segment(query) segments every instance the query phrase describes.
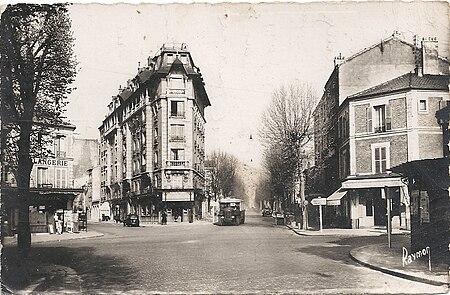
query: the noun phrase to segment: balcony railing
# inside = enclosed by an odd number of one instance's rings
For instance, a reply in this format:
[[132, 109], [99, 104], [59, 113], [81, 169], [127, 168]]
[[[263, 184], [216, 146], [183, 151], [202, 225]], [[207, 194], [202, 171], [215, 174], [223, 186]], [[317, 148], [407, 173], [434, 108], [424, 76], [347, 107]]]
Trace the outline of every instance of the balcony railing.
[[183, 160], [168, 160], [170, 161], [166, 161], [166, 166], [173, 167], [187, 167], [189, 165], [189, 161]]
[[170, 113], [170, 118], [185, 118], [185, 112], [178, 112], [176, 113]]
[[169, 89], [168, 92], [170, 94], [185, 94], [185, 89]]
[[66, 152], [64, 151], [56, 151], [56, 157], [66, 157]]
[[183, 142], [186, 140], [185, 136], [179, 135], [171, 135], [170, 137], [170, 141], [174, 141]]
[[391, 125], [390, 123], [386, 123], [386, 124], [381, 126], [377, 126], [374, 128], [374, 132], [376, 133], [380, 133], [385, 132], [391, 130]]

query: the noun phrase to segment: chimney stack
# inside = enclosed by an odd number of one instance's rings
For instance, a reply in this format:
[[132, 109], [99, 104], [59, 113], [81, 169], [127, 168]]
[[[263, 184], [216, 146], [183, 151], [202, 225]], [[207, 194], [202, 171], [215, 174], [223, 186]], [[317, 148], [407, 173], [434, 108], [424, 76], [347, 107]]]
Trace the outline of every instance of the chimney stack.
[[335, 68], [336, 66], [340, 66], [345, 60], [345, 59], [341, 54], [340, 52], [339, 55], [340, 56], [335, 57], [334, 60], [334, 64]]
[[436, 37], [430, 37], [428, 38], [423, 38], [421, 43], [422, 51], [422, 74], [425, 75], [429, 74], [432, 75], [438, 75], [439, 73], [438, 47], [438, 42]]

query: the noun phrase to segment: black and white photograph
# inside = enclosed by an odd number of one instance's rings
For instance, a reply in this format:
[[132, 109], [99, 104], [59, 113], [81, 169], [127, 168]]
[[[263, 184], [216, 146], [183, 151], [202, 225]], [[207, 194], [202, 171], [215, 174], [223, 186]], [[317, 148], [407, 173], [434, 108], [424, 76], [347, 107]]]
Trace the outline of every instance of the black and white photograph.
[[1, 294], [447, 294], [450, 290], [450, 44], [450, 6], [448, 1], [274, 1], [264, 2], [210, 1], [86, 2], [64, 3], [60, 2], [0, 2], [0, 28]]

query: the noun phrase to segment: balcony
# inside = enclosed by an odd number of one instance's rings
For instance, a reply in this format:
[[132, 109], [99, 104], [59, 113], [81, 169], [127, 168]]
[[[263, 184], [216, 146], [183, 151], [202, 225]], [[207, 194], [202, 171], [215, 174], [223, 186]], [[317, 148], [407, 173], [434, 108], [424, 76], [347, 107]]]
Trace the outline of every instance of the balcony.
[[374, 127], [374, 132], [377, 133], [381, 133], [386, 132], [390, 130], [391, 130], [391, 124], [389, 123], [384, 124], [386, 125], [378, 126]]
[[53, 188], [53, 184], [49, 183], [44, 183], [46, 184], [37, 184], [37, 186], [38, 188], [51, 189]]
[[189, 163], [189, 161], [183, 160], [168, 160], [170, 161], [166, 161], [166, 166], [171, 167], [188, 167]]
[[56, 151], [56, 157], [66, 157], [66, 152], [64, 151]]
[[185, 142], [186, 140], [185, 136], [181, 135], [171, 135], [170, 137], [170, 141], [173, 142]]
[[185, 89], [169, 89], [168, 92], [168, 94], [185, 94]]
[[184, 119], [185, 117], [185, 112], [178, 112], [176, 113], [170, 113], [170, 118], [179, 118]]

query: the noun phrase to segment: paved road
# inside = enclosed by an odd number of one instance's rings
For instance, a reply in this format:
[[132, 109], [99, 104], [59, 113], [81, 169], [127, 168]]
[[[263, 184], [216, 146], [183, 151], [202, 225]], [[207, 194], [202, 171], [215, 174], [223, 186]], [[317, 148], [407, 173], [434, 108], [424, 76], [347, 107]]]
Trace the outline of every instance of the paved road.
[[358, 244], [371, 242], [375, 238], [357, 239], [342, 239], [330, 237], [304, 237], [296, 235], [284, 226], [274, 226], [271, 218], [262, 218], [256, 213], [247, 215], [246, 225], [218, 227], [205, 222], [171, 224], [166, 226], [156, 225], [137, 228], [127, 228], [114, 224], [92, 224], [89, 228], [106, 234], [103, 238], [67, 241], [56, 244], [45, 244], [33, 246], [33, 253], [43, 260], [73, 268], [80, 276], [83, 292], [88, 293], [104, 292], [109, 293], [123, 292], [140, 294], [145, 293], [251, 293], [267, 294], [280, 293], [316, 293], [320, 294], [357, 293], [443, 293], [445, 289], [402, 279], [375, 271], [358, 265], [349, 258], [349, 250]]

